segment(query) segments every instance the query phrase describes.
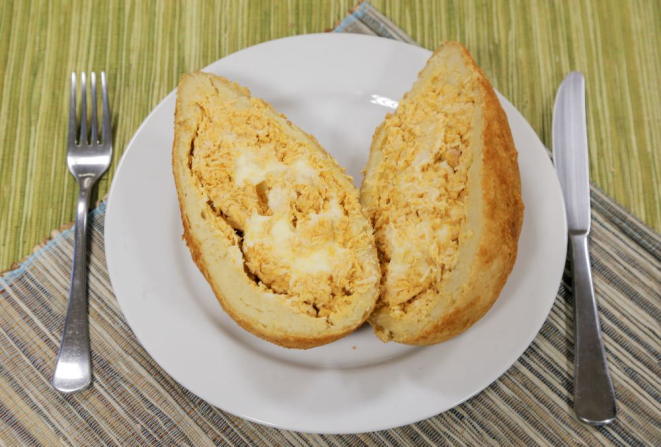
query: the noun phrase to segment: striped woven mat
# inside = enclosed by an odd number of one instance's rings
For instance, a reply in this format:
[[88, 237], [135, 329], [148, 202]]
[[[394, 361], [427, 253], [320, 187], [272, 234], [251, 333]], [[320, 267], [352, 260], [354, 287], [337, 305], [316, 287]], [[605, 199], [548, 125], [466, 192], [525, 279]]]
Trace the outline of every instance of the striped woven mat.
[[[661, 445], [661, 380], [659, 326], [661, 315], [661, 237], [631, 216], [598, 189], [592, 188], [593, 223], [592, 248], [595, 287], [600, 307], [605, 343], [619, 405], [618, 419], [612, 425], [596, 428], [579, 423], [572, 412], [573, 320], [570, 271], [565, 273], [555, 304], [543, 328], [526, 352], [503, 376], [478, 395], [454, 409], [415, 424], [381, 432], [338, 436], [297, 433], [262, 426], [223, 412], [191, 394], [163, 371], [139, 344], [124, 319], [111, 288], [105, 262], [103, 235], [106, 206], [103, 202], [91, 215], [91, 259], [89, 316], [93, 357], [94, 380], [92, 388], [74, 395], [63, 395], [53, 391], [49, 384], [64, 321], [74, 237], [71, 229], [54, 233], [51, 241], [39, 248], [20, 267], [0, 278], [0, 442], [4, 444], [132, 445], [143, 444], [187, 445], [228, 444], [356, 445], [467, 444], [616, 444]], [[337, 31], [375, 34], [411, 42], [410, 38], [366, 3], [338, 25]]]

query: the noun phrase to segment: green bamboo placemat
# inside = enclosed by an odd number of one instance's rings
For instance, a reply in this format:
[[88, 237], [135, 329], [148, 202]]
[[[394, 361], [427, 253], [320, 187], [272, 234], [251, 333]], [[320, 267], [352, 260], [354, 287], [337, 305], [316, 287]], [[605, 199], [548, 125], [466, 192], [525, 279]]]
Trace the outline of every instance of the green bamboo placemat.
[[[63, 324], [73, 244], [73, 230], [53, 233], [55, 237], [18, 268], [0, 278], [0, 444], [143, 445], [148, 444], [181, 445], [233, 444], [244, 445], [409, 445], [440, 444], [463, 445], [509, 444], [521, 445], [572, 444], [661, 445], [661, 375], [659, 338], [661, 313], [661, 237], [634, 218], [596, 187], [590, 188], [593, 211], [592, 256], [596, 292], [599, 300], [605, 344], [618, 401], [618, 420], [610, 426], [595, 428], [578, 422], [572, 412], [573, 314], [569, 270], [562, 280], [555, 305], [540, 332], [521, 358], [500, 378], [477, 396], [445, 413], [414, 424], [392, 430], [344, 436], [316, 435], [273, 429], [222, 412], [188, 392], [161, 369], [138, 343], [123, 317], [111, 289], [106, 267], [103, 240], [105, 202], [91, 216], [90, 330], [93, 353], [94, 382], [90, 390], [67, 396], [54, 392], [48, 384]], [[339, 31], [367, 33], [405, 40], [411, 39], [376, 10], [365, 4], [337, 26]]]
[[[290, 35], [326, 31], [342, 18], [354, 0], [222, 1], [171, 1], [3, 0], [0, 9], [0, 272], [29, 253], [51, 230], [72, 221], [76, 194], [75, 182], [66, 169], [65, 154], [68, 73], [73, 70], [105, 70], [108, 74], [115, 129], [114, 165], [98, 187], [99, 197], [104, 195], [126, 143], [150, 110], [176, 85], [181, 74], [207, 65], [223, 56], [259, 42]], [[563, 0], [507, 1], [485, 0], [427, 0], [407, 1], [376, 0], [372, 3], [421, 45], [432, 50], [444, 39], [464, 42], [494, 84], [519, 109], [549, 148], [552, 104], [560, 80], [569, 70], [582, 70], [587, 77], [592, 178], [594, 182], [657, 231], [661, 231], [661, 24], [661, 3], [657, 0]]]

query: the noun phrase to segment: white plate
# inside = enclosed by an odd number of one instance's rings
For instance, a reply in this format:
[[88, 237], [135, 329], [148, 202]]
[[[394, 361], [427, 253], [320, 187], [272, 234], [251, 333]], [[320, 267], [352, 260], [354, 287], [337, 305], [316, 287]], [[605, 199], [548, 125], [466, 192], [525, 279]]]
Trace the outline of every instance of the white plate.
[[[530, 344], [547, 317], [558, 289], [566, 256], [566, 230], [564, 208], [559, 185], [546, 150], [528, 123], [506, 99], [500, 98], [509, 119], [519, 155], [525, 213], [516, 265], [499, 299], [485, 317], [460, 336], [439, 345], [424, 348], [381, 343], [366, 326], [336, 343], [306, 351], [289, 350], [264, 342], [238, 327], [222, 310], [181, 239], [182, 228], [171, 168], [175, 95], [173, 91], [153, 111], [132, 138], [113, 181], [106, 219], [105, 241], [108, 267], [115, 293], [130, 326], [146, 350], [176, 380], [198, 396], [228, 412], [264, 424], [305, 432], [344, 433], [380, 430], [415, 422], [448, 410], [482, 390], [508, 369]], [[318, 140], [348, 171], [359, 185], [374, 130], [412, 83], [431, 53], [427, 50], [383, 38], [346, 34], [317, 34], [282, 39], [251, 47], [215, 62], [203, 70], [237, 81], [270, 103]]]

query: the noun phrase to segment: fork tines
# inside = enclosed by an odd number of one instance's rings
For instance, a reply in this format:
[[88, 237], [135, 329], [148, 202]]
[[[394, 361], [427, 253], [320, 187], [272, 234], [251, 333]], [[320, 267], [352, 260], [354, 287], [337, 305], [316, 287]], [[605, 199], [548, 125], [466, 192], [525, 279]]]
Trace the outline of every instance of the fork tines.
[[108, 144], [111, 139], [111, 135], [110, 114], [108, 100], [108, 96], [105, 72], [101, 72], [102, 117], [102, 131], [101, 140], [99, 140], [97, 106], [96, 75], [95, 71], [90, 73], [91, 94], [91, 122], [89, 126], [91, 130], [91, 135], [88, 131], [87, 108], [87, 97], [86, 72], [80, 74], [80, 92], [81, 96], [80, 113], [80, 132], [78, 133], [78, 129], [76, 107], [76, 86], [77, 76], [75, 72], [71, 73], [71, 85], [69, 117], [68, 140], [69, 145], [101, 145]]

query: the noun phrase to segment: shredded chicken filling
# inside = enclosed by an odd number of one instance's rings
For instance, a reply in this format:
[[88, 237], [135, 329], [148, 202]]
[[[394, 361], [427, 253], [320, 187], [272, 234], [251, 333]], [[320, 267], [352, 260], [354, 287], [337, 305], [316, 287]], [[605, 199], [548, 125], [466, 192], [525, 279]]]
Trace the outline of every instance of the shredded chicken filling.
[[452, 271], [458, 261], [458, 249], [461, 235], [469, 236], [463, 229], [466, 218], [466, 187], [471, 159], [469, 148], [475, 109], [473, 77], [465, 77], [457, 83], [452, 83], [454, 77], [427, 79], [413, 98], [405, 98], [394, 113], [386, 118], [385, 131], [382, 142], [382, 159], [371, 176], [378, 186], [374, 188], [378, 198], [367, 212], [372, 217], [383, 275], [382, 282], [381, 305], [390, 307], [392, 316], [403, 316], [418, 301], [438, 291], [445, 275]]
[[209, 96], [198, 104], [202, 113], [191, 147], [189, 166], [208, 202], [210, 211], [224, 219], [235, 231], [235, 242], [242, 251], [245, 271], [259, 286], [270, 290], [298, 310], [315, 317], [326, 317], [350, 303], [351, 294], [362, 292], [368, 281], [356, 255], [369, 247], [368, 227], [350, 218], [361, 213], [357, 197], [347, 193], [325, 164], [329, 161], [315, 155], [312, 144], [290, 135], [278, 121], [267, 114], [266, 105], [256, 99], [240, 98], [232, 102]]

